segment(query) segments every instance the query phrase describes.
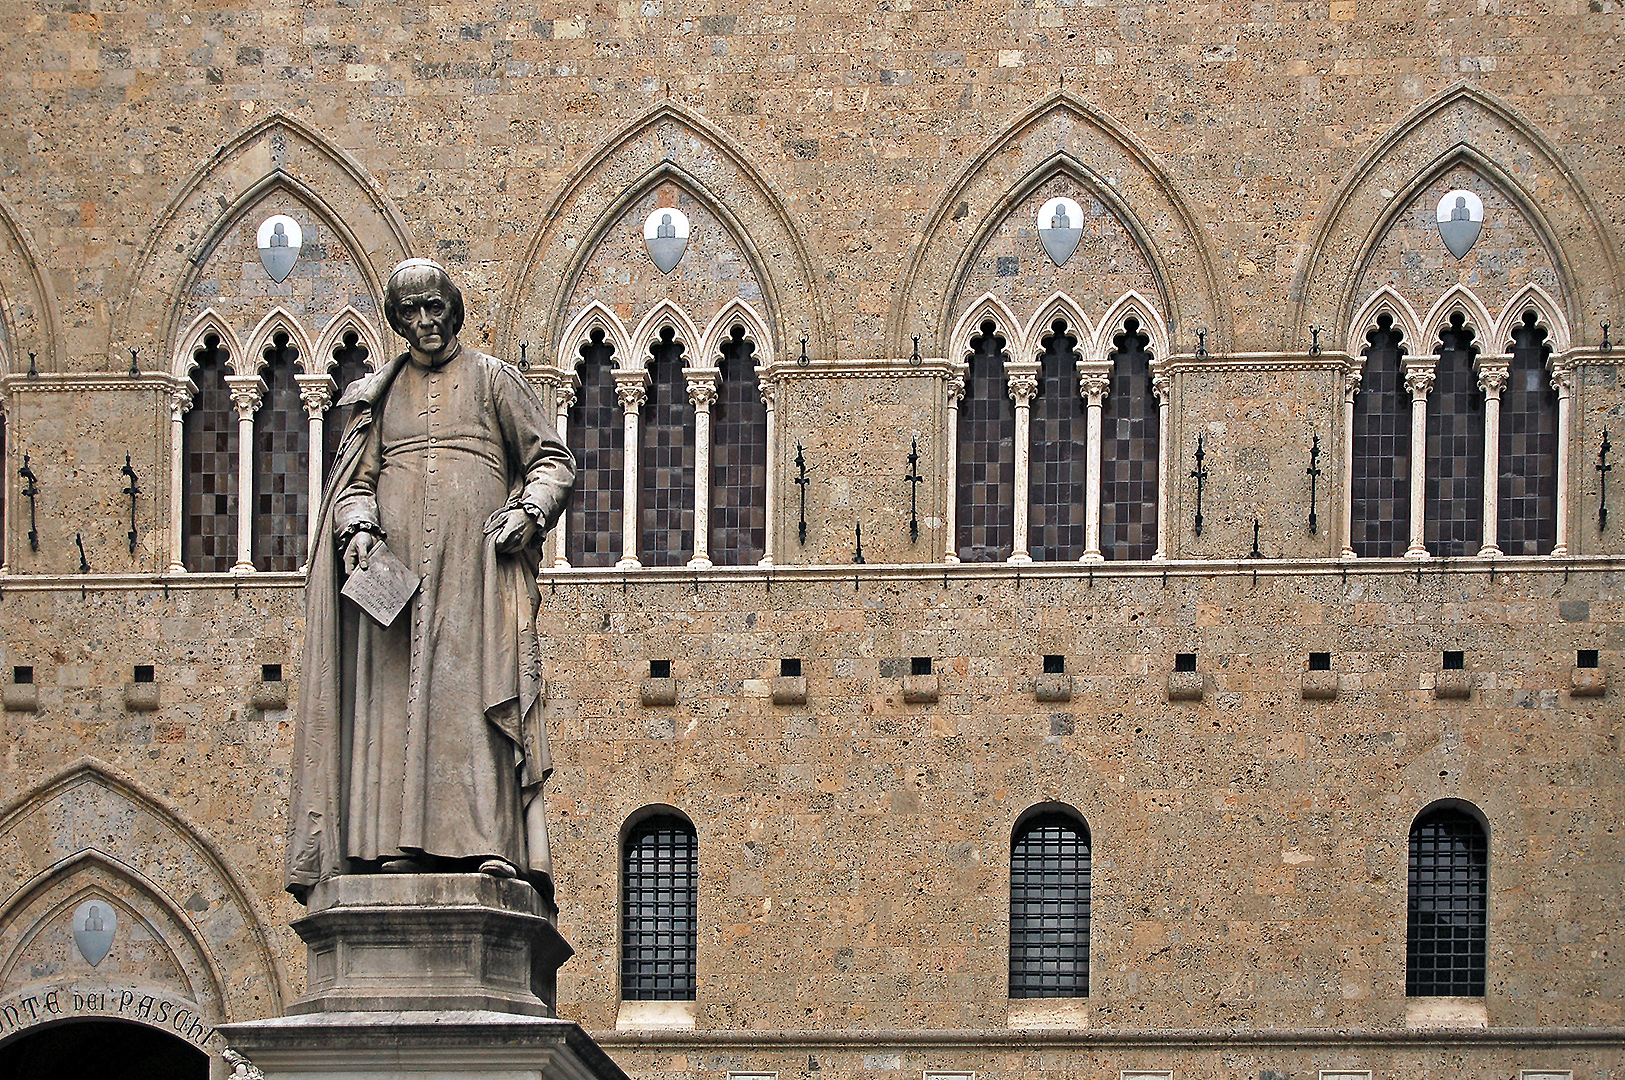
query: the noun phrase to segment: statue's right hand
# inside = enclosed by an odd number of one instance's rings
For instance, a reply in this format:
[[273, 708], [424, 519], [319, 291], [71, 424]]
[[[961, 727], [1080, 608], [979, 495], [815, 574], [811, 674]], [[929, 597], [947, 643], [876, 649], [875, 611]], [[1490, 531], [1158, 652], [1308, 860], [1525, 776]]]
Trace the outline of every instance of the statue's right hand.
[[378, 542], [377, 536], [369, 532], [362, 531], [355, 534], [348, 543], [344, 557], [344, 569], [346, 574], [354, 572], [358, 568], [367, 569], [369, 553]]

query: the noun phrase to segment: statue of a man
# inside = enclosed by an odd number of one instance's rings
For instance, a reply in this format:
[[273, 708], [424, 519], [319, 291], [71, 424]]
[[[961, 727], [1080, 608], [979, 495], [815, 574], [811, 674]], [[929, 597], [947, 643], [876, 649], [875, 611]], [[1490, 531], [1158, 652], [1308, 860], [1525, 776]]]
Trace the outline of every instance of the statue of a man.
[[[534, 625], [539, 600], [536, 579], [541, 538], [562, 511], [574, 481], [573, 461], [532, 389], [514, 367], [460, 344], [463, 297], [444, 269], [429, 260], [413, 259], [396, 266], [385, 289], [385, 315], [409, 350], [348, 387], [338, 403], [348, 422], [321, 501], [306, 589], [306, 635], [292, 776], [286, 887], [301, 899], [315, 882], [337, 874], [384, 872], [476, 872], [526, 879], [551, 898], [551, 870], [541, 793], [551, 765], [541, 713], [540, 653]], [[340, 594], [348, 574], [366, 575], [373, 560], [407, 569], [422, 581], [387, 626]]]

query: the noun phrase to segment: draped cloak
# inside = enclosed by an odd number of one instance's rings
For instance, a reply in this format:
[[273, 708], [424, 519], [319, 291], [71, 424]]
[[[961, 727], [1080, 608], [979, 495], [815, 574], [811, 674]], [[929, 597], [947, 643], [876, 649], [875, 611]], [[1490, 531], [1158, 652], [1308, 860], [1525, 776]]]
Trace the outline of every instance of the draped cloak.
[[[551, 896], [551, 867], [541, 795], [551, 764], [541, 707], [540, 649], [534, 624], [539, 601], [536, 578], [541, 537], [562, 511], [574, 481], [573, 461], [533, 391], [515, 369], [488, 355], [464, 348], [435, 369], [402, 355], [347, 388], [338, 405], [351, 413], [319, 507], [306, 587], [306, 628], [292, 772], [286, 887], [299, 898], [318, 881], [350, 870], [349, 860], [415, 856], [507, 859], [546, 896]], [[389, 628], [381, 627], [341, 594], [343, 554], [336, 535], [358, 521], [381, 527], [390, 550], [423, 578], [419, 589]], [[524, 507], [541, 523], [532, 545], [515, 554], [496, 554], [494, 527], [503, 510]]]

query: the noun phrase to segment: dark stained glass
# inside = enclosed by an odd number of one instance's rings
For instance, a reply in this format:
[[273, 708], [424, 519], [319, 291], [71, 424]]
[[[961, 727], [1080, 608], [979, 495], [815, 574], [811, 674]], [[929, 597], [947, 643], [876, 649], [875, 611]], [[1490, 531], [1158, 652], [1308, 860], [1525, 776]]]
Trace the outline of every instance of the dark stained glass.
[[1086, 405], [1079, 391], [1077, 340], [1063, 320], [1056, 320], [1043, 344], [1037, 397], [1031, 402], [1031, 449], [1029, 483], [1029, 551], [1034, 561], [1076, 561], [1086, 548], [1085, 521], [1087, 427]]
[[184, 418], [182, 496], [185, 530], [182, 560], [188, 571], [204, 573], [228, 572], [236, 560], [238, 498], [237, 416], [225, 378], [228, 357], [217, 336], [208, 334], [195, 356], [198, 364], [191, 377], [198, 393]]
[[261, 374], [267, 388], [254, 418], [253, 561], [261, 571], [295, 571], [303, 564], [308, 530], [309, 427], [295, 376], [299, 351], [285, 333], [276, 333], [264, 352], [266, 366]]
[[1546, 366], [1550, 351], [1546, 330], [1538, 325], [1535, 312], [1525, 312], [1521, 324], [1514, 328], [1508, 383], [1502, 395], [1498, 466], [1499, 476], [1497, 542], [1502, 551], [1510, 555], [1549, 555], [1556, 540], [1557, 394], [1550, 382]]
[[1124, 333], [1115, 337], [1110, 388], [1102, 409], [1101, 513], [1100, 542], [1102, 555], [1109, 560], [1148, 560], [1156, 553], [1157, 535], [1159, 409], [1152, 387], [1148, 336], [1141, 332], [1137, 320], [1129, 319], [1124, 322]]
[[1473, 329], [1465, 326], [1461, 313], [1452, 316], [1450, 326], [1441, 331], [1434, 385], [1427, 402], [1424, 508], [1424, 542], [1431, 556], [1446, 557], [1476, 555], [1482, 545], [1484, 459], [1484, 401], [1474, 368]]
[[576, 485], [567, 510], [566, 525], [567, 556], [572, 566], [593, 567], [614, 566], [621, 554], [624, 465], [624, 415], [617, 398], [612, 365], [613, 348], [601, 330], [594, 330], [589, 341], [580, 347], [581, 361], [577, 367], [581, 387], [568, 413], [568, 430], [562, 435], [573, 450], [577, 468]]
[[1483, 996], [1485, 992], [1488, 873], [1487, 838], [1476, 820], [1460, 810], [1444, 809], [1422, 816], [1412, 827], [1409, 839], [1406, 972], [1406, 996]]
[[982, 324], [981, 333], [972, 338], [969, 371], [959, 413], [957, 480], [956, 550], [962, 562], [989, 562], [1006, 560], [1013, 550], [1014, 454], [1015, 424], [1014, 404], [1008, 396], [1005, 367], [1005, 340], [991, 319]]
[[1401, 335], [1388, 315], [1382, 315], [1376, 328], [1368, 333], [1360, 388], [1356, 396], [1353, 410], [1350, 544], [1357, 557], [1383, 558], [1403, 555], [1410, 538], [1409, 501], [1411, 402], [1404, 385], [1403, 349]]
[[676, 340], [669, 326], [651, 349], [649, 397], [641, 413], [641, 436], [639, 482], [640, 561], [647, 566], [684, 565], [693, 553], [695, 461], [695, 431], [694, 408], [689, 399], [682, 358], [684, 344]]
[[[357, 334], [351, 332], [343, 335], [343, 339], [333, 350], [330, 372], [337, 388], [333, 400], [335, 406], [351, 383], [370, 373], [371, 369], [368, 365], [369, 351]], [[345, 425], [349, 418], [349, 409], [329, 408], [325, 416], [323, 431], [324, 452], [323, 463], [324, 473], [335, 461]]]
[[711, 464], [710, 557], [716, 565], [754, 565], [762, 558], [765, 548], [767, 449], [767, 414], [758, 383], [752, 343], [746, 340], [743, 327], [735, 326], [721, 348], [721, 385], [717, 401], [713, 404]]
[[1069, 814], [1045, 813], [1032, 820], [1013, 838], [1011, 855], [1010, 908], [1009, 994], [1010, 998], [1085, 997], [1089, 991], [1089, 974], [1091, 887], [1091, 852], [1087, 829]]
[[623, 852], [621, 994], [624, 1000], [694, 1000], [696, 988], [697, 916], [697, 838], [690, 823], [673, 815], [661, 815], [644, 820], [629, 831]]

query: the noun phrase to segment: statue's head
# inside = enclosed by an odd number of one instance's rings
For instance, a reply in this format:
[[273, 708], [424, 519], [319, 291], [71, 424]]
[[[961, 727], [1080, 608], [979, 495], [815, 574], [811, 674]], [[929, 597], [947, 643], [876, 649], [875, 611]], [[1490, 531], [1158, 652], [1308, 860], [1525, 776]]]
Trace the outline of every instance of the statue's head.
[[449, 333], [455, 337], [464, 323], [464, 304], [462, 294], [445, 269], [430, 259], [414, 258], [399, 263], [392, 271], [385, 288], [384, 307], [386, 318], [391, 328], [402, 337], [413, 340], [404, 317], [407, 306], [421, 306], [422, 299], [437, 295], [445, 304], [449, 317]]

